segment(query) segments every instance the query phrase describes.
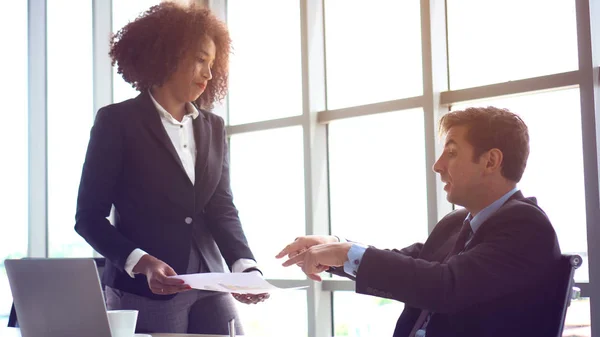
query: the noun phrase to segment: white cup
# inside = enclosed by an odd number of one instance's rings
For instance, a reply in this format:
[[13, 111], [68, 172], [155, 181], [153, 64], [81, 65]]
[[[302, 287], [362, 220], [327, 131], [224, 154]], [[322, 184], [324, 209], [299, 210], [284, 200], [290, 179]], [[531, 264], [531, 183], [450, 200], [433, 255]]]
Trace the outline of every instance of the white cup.
[[135, 333], [135, 329], [137, 321], [138, 310], [108, 310], [107, 313], [108, 320], [112, 337], [133, 337]]

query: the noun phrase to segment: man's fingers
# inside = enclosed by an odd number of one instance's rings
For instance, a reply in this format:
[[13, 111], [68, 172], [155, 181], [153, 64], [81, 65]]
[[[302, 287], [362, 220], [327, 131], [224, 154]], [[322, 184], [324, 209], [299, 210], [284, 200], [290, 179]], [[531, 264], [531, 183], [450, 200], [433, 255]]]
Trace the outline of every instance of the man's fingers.
[[304, 261], [304, 259], [306, 252], [303, 252], [289, 259], [282, 264], [285, 267], [299, 263]]
[[296, 241], [292, 243], [287, 245], [283, 250], [276, 255], [276, 258], [281, 258], [291, 253], [298, 251], [302, 248], [303, 248], [301, 241]]
[[288, 251], [290, 251], [290, 246], [291, 248], [292, 244], [290, 244], [288, 245], [276, 255], [276, 258], [281, 258], [288, 254]]
[[318, 281], [322, 281], [321, 277], [319, 275], [315, 274], [307, 274], [308, 277], [313, 280]]

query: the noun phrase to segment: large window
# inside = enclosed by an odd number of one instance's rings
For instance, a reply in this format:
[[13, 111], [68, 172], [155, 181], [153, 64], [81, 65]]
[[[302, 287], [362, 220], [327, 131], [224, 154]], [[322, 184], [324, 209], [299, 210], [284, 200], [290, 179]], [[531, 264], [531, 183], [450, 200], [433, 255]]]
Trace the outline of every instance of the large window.
[[297, 268], [283, 268], [280, 261], [273, 259], [284, 243], [293, 241], [295, 237], [304, 235], [305, 229], [302, 129], [298, 127], [286, 128], [234, 135], [230, 140], [231, 156], [231, 180], [235, 203], [251, 248], [266, 277], [271, 278], [305, 278], [304, 274]]
[[[587, 282], [594, 276], [592, 250], [588, 251], [589, 243], [600, 239], [588, 237], [588, 228], [600, 220], [585, 204], [597, 199], [598, 187], [590, 173], [598, 171], [596, 153], [584, 153], [584, 148], [595, 149], [596, 133], [585, 124], [591, 121], [591, 112], [581, 108], [583, 101], [590, 106], [589, 92], [594, 83], [582, 81], [592, 69], [580, 61], [580, 54], [592, 59], [579, 30], [600, 16], [585, 12], [587, 1], [507, 0], [385, 1], [332, 0], [282, 1], [209, 1], [217, 10], [225, 12], [234, 46], [227, 111], [231, 141], [231, 167], [235, 199], [246, 232], [267, 277], [283, 284], [312, 283], [295, 269], [282, 270], [272, 256], [306, 227], [308, 234], [333, 234], [382, 248], [400, 248], [425, 240], [431, 227], [452, 208], [431, 167], [441, 152], [436, 123], [443, 112], [471, 106], [494, 105], [507, 108], [521, 115], [530, 128], [531, 148], [528, 167], [519, 186], [526, 196], [534, 196], [553, 222], [563, 253], [582, 255], [584, 262], [574, 275], [584, 291], [581, 298], [573, 301], [567, 315], [565, 336], [590, 336], [590, 304], [597, 288]], [[403, 303], [355, 294], [351, 280], [326, 276], [318, 300], [307, 291], [308, 336], [391, 336]], [[290, 130], [296, 128], [296, 139], [291, 142]], [[281, 223], [281, 213], [292, 214]], [[303, 184], [310, 188], [303, 193], [299, 190]], [[299, 208], [306, 199], [305, 213]], [[303, 114], [302, 118], [283, 118]]]
[[422, 95], [422, 86], [420, 8], [418, 1], [398, 1], [380, 0], [370, 1], [367, 6], [364, 1], [354, 0], [326, 0], [325, 5], [326, 69], [327, 73], [327, 100], [329, 109], [334, 109], [387, 101], [414, 96]]
[[0, 237], [0, 326], [6, 326], [6, 322], [11, 306], [12, 298], [4, 265], [4, 260], [8, 258], [20, 258], [26, 256], [27, 252], [28, 224], [28, 185], [27, 181], [28, 169], [28, 127], [27, 80], [28, 76], [27, 65], [27, 37], [28, 33], [27, 24], [27, 1], [12, 1], [3, 4], [3, 9], [0, 13], [0, 37], [4, 46], [10, 46], [9, 52], [0, 53], [0, 63], [3, 67], [3, 76], [5, 80], [0, 81], [0, 92], [11, 94], [2, 103], [5, 115], [4, 122], [0, 123], [0, 152], [3, 163], [0, 167], [0, 211], [2, 215], [2, 233]]
[[229, 123], [240, 124], [298, 115], [302, 112], [302, 95], [300, 33], [300, 6], [298, 1], [264, 0], [260, 1], [228, 0], [227, 18], [234, 49], [230, 64]]
[[90, 131], [93, 121], [93, 72], [92, 39], [92, 1], [70, 0], [47, 0], [47, 28], [48, 116], [47, 121], [48, 143], [48, 252], [50, 257], [79, 257], [92, 256], [93, 250], [74, 230], [77, 194]]
[[[402, 248], [416, 242], [423, 242], [427, 236], [427, 208], [425, 175], [427, 168], [425, 163], [424, 124], [422, 109], [415, 109], [355, 118], [332, 122], [329, 126], [329, 153], [331, 228], [332, 233], [354, 241], [358, 241], [381, 248]], [[410, 210], [399, 215], [398, 209]]]
[[450, 74], [450, 85], [453, 90], [570, 71], [578, 69], [575, 5], [575, 1], [519, 0], [487, 1], [473, 0], [447, 0], [448, 32], [448, 43]]

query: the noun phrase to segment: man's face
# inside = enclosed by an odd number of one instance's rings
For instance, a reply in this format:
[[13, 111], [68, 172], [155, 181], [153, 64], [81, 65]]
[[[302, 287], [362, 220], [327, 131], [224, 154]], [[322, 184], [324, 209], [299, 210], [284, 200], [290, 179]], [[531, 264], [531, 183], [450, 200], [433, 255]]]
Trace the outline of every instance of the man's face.
[[481, 193], [485, 188], [483, 182], [486, 161], [480, 157], [477, 161], [473, 162], [474, 148], [466, 139], [468, 128], [465, 126], [457, 126], [449, 129], [445, 139], [444, 151], [434, 165], [433, 170], [440, 174], [441, 179], [445, 184], [444, 189], [447, 193], [447, 200], [452, 203], [460, 205], [468, 208]]

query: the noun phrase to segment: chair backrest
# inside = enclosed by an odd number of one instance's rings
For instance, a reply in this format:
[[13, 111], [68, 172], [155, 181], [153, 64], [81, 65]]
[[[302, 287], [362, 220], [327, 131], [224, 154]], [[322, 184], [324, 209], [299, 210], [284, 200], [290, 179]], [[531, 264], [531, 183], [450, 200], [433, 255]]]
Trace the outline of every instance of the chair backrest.
[[574, 274], [575, 270], [582, 265], [582, 258], [578, 255], [569, 255], [563, 254], [556, 268], [556, 286], [555, 290], [556, 298], [556, 308], [553, 312], [555, 322], [558, 322], [556, 334], [557, 337], [561, 337], [563, 335], [564, 323], [567, 311], [573, 296]]
[[[99, 277], [101, 281], [102, 287], [103, 293], [104, 291], [104, 284], [102, 281], [102, 275], [106, 261], [105, 258], [94, 258], [98, 272]], [[8, 322], [8, 327], [19, 327], [17, 317], [16, 311], [14, 303], [13, 303], [11, 307], [11, 309]]]

